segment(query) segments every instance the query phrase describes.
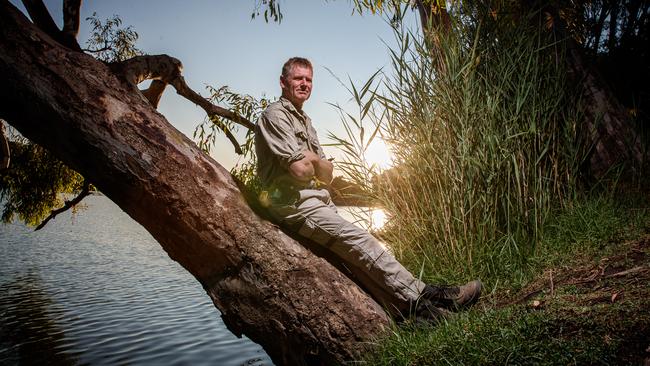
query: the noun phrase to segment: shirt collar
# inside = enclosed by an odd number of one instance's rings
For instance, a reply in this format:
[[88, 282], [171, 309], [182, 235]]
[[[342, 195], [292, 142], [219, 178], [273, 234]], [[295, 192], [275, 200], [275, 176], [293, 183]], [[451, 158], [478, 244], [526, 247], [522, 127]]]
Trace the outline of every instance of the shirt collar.
[[280, 101], [285, 108], [296, 115], [305, 120], [308, 120], [309, 118], [302, 110], [298, 110], [288, 99], [284, 97], [280, 97]]

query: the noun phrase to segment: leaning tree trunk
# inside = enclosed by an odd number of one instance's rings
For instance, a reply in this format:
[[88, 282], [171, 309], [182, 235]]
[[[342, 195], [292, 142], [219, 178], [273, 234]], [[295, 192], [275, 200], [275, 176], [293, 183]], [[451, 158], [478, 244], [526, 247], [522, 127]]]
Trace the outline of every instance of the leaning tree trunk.
[[[566, 22], [556, 7], [541, 1], [544, 11], [539, 15], [550, 15], [554, 29], [565, 42], [567, 53], [567, 63], [571, 73], [570, 77], [572, 81], [580, 86], [579, 91], [582, 95], [582, 107], [583, 113], [579, 133], [580, 138], [589, 150], [582, 165], [587, 167], [590, 174], [596, 178], [605, 178], [612, 169], [624, 165], [624, 173], [639, 177], [648, 155], [643, 150], [642, 143], [639, 135], [632, 123], [629, 115], [604, 80], [591, 65], [587, 65], [584, 58], [582, 47], [576, 42], [568, 31]], [[538, 2], [532, 1], [536, 5], [528, 4], [528, 8], [537, 6]], [[531, 2], [524, 0], [524, 4]]]
[[236, 334], [245, 334], [262, 345], [277, 364], [331, 364], [353, 359], [373, 336], [379, 335], [388, 323], [388, 317], [377, 304], [348, 279], [330, 265], [281, 232], [278, 227], [257, 217], [246, 203], [229, 173], [167, 122], [133, 86], [113, 73], [106, 65], [80, 52], [63, 47], [36, 27], [5, 0], [0, 5], [0, 118], [4, 118], [25, 136], [48, 149], [64, 162], [82, 174], [134, 219], [148, 230], [169, 255], [197, 278], [222, 314], [225, 324]]
[[596, 71], [586, 65], [580, 49], [573, 40], [569, 39], [568, 62], [570, 68], [573, 73], [572, 77], [581, 84], [583, 96], [583, 108], [584, 114], [580, 133], [582, 138], [589, 148], [585, 163], [589, 168], [590, 174], [597, 178], [604, 178], [612, 169], [624, 163], [624, 173], [639, 177], [645, 158], [640, 137], [633, 124], [629, 115], [602, 78], [597, 75]]

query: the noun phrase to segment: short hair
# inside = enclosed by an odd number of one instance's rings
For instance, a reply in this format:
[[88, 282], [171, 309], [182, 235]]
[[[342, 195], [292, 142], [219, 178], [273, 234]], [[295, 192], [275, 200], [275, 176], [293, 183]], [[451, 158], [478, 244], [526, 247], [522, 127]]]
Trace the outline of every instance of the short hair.
[[284, 63], [281, 76], [284, 78], [288, 77], [289, 74], [293, 66], [296, 65], [302, 66], [310, 69], [313, 70], [312, 64], [311, 63], [308, 59], [300, 57], [292, 57]]

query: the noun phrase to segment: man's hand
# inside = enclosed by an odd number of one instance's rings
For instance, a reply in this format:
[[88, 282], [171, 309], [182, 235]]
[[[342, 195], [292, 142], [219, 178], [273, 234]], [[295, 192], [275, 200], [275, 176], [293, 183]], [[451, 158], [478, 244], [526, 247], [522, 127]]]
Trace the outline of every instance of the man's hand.
[[318, 155], [310, 151], [303, 151], [304, 158], [291, 164], [289, 167], [289, 172], [293, 178], [303, 182], [307, 182], [315, 177], [320, 181], [329, 184], [333, 178], [333, 164], [329, 161], [321, 159]]
[[320, 158], [316, 167], [316, 176], [318, 180], [328, 185], [332, 182], [333, 178], [333, 166], [332, 162]]

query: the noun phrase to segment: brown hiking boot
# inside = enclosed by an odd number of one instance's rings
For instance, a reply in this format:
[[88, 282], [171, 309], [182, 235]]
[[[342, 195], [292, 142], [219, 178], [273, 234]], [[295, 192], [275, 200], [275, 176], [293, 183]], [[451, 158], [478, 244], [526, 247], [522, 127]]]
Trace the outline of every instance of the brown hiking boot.
[[477, 302], [480, 297], [482, 287], [482, 283], [478, 280], [473, 280], [462, 286], [450, 286], [426, 285], [425, 288], [421, 294], [421, 297], [430, 300], [435, 306], [454, 310], [470, 306]]
[[410, 319], [420, 324], [429, 324], [434, 325], [445, 320], [449, 320], [455, 316], [447, 309], [435, 306], [431, 301], [423, 298], [420, 298], [417, 302], [412, 305], [411, 309]]

